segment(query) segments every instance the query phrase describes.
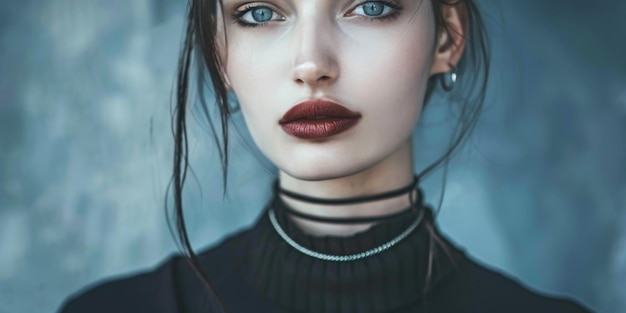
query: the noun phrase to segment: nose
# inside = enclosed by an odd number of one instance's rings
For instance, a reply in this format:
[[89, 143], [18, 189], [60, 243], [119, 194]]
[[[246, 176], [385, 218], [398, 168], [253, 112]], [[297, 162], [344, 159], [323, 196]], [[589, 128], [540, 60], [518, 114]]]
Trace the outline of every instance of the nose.
[[293, 80], [297, 85], [306, 86], [314, 89], [329, 85], [336, 81], [339, 76], [338, 47], [332, 27], [331, 23], [325, 22], [321, 22], [319, 20], [313, 20], [301, 21], [294, 31], [295, 53], [295, 57], [293, 69]]

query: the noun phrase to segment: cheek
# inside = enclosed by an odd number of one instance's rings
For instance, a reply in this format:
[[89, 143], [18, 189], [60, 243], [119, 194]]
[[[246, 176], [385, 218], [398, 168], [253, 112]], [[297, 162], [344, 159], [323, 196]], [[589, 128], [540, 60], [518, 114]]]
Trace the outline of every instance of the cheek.
[[[267, 51], [263, 49], [253, 49], [253, 47], [246, 47], [234, 44], [229, 47], [228, 54], [229, 56], [226, 71], [231, 81], [231, 83], [235, 91], [245, 91], [248, 93], [257, 89], [262, 89], [262, 83], [268, 81], [260, 78], [267, 75], [268, 60], [261, 51]], [[255, 53], [251, 51], [258, 51]]]
[[429, 36], [427, 32], [406, 31], [394, 36], [381, 37], [376, 40], [377, 44], [369, 44], [373, 41], [360, 41], [368, 44], [359, 45], [358, 50], [362, 52], [349, 59], [348, 66], [354, 80], [350, 83], [361, 101], [367, 104], [369, 115], [384, 123], [385, 127], [398, 128], [404, 130], [413, 128], [420, 114], [422, 106], [430, 68], [433, 62], [431, 53], [434, 42], [434, 36]]
[[275, 110], [277, 106], [288, 104], [296, 100], [292, 98], [284, 99], [292, 94], [289, 83], [290, 63], [286, 61], [292, 58], [286, 43], [275, 40], [271, 37], [256, 36], [258, 37], [240, 36], [232, 39], [233, 44], [228, 48], [229, 58], [226, 68], [232, 87], [242, 106], [253, 105], [253, 110]]
[[253, 139], [259, 148], [267, 155], [274, 145], [272, 138], [276, 138], [276, 130], [279, 130], [278, 123], [280, 117], [278, 105], [286, 101], [280, 97], [286, 93], [279, 86], [285, 75], [281, 67], [281, 58], [276, 57], [276, 45], [268, 45], [266, 40], [260, 40], [252, 38], [240, 38], [245, 36], [229, 39], [230, 46], [228, 50], [229, 58], [226, 68], [233, 90], [236, 95], [247, 127]]
[[[231, 83], [233, 90], [237, 96], [240, 105], [245, 118], [251, 109], [263, 113], [263, 108], [269, 104], [265, 101], [270, 95], [265, 91], [269, 90], [272, 81], [270, 72], [272, 69], [271, 59], [266, 58], [262, 51], [267, 51], [264, 49], [252, 49], [255, 47], [250, 47], [234, 44], [229, 47], [228, 55], [229, 54], [228, 64], [226, 66], [226, 71]], [[234, 39], [233, 42], [239, 42]]]

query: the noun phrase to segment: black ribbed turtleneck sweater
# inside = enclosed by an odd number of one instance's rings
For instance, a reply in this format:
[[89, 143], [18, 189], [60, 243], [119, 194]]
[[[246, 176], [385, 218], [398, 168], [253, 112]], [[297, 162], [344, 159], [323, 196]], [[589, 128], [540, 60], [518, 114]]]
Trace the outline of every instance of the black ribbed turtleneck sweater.
[[[105, 282], [70, 299], [62, 308], [62, 313], [93, 312], [209, 313], [220, 312], [219, 301], [230, 312], [244, 313], [253, 312], [365, 313], [372, 312], [398, 313], [413, 312], [589, 312], [572, 301], [548, 297], [531, 291], [513, 280], [479, 265], [470, 259], [437, 231], [429, 208], [421, 206], [425, 213], [423, 223], [406, 238], [390, 249], [364, 259], [348, 262], [333, 262], [316, 259], [301, 253], [286, 243], [272, 227], [266, 209], [252, 227], [238, 233], [199, 255], [201, 263], [206, 270], [218, 297], [210, 296], [201, 281], [183, 257], [177, 256], [170, 259], [153, 271]], [[348, 237], [318, 237], [304, 234], [281, 209], [285, 204], [276, 196], [267, 207], [277, 211], [277, 220], [289, 236], [302, 246], [321, 253], [340, 255], [359, 253], [381, 245], [405, 230], [417, 217], [411, 212], [391, 221], [377, 224], [365, 231]]]
[[[428, 270], [429, 236], [426, 225], [432, 225], [431, 210], [423, 209], [426, 215], [422, 220], [422, 224], [409, 236], [387, 251], [359, 260], [347, 262], [331, 262], [310, 257], [296, 250], [279, 237], [267, 218], [262, 218], [259, 224], [253, 230], [252, 253], [250, 258], [246, 258], [241, 272], [246, 279], [270, 301], [291, 312], [322, 312], [326, 313], [353, 312], [365, 313], [374, 312], [399, 312], [403, 309], [417, 308], [426, 292], [426, 274]], [[276, 211], [278, 222], [290, 237], [299, 244], [313, 251], [334, 255], [347, 255], [356, 254], [380, 246], [400, 234], [413, 223], [419, 214], [409, 211], [393, 220], [375, 225], [366, 231], [347, 237], [338, 237], [330, 236], [318, 237], [304, 234], [281, 209], [287, 204], [276, 198], [270, 206]], [[452, 261], [440, 249], [436, 249], [437, 262], [432, 262], [430, 288], [434, 290], [457, 270]], [[458, 251], [450, 249], [450, 254], [460, 261], [461, 257]]]

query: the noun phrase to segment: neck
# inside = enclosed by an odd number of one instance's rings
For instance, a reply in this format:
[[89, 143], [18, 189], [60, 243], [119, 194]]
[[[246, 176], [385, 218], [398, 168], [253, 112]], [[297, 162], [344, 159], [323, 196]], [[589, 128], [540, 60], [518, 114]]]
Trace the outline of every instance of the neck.
[[[378, 194], [401, 188], [413, 182], [412, 146], [409, 141], [387, 158], [372, 167], [347, 176], [325, 180], [311, 181], [300, 180], [281, 171], [279, 175], [280, 187], [287, 190], [312, 197], [331, 199], [350, 198]], [[282, 196], [281, 199], [294, 210], [311, 215], [338, 218], [350, 218], [376, 216], [396, 213], [406, 208], [410, 205], [409, 193], [403, 195], [387, 199], [347, 205], [323, 205], [308, 203]], [[367, 229], [373, 224], [341, 225], [310, 221], [295, 217], [291, 217], [296, 224], [306, 233], [319, 236], [327, 235], [340, 236], [348, 236]], [[413, 193], [413, 199], [417, 199], [417, 194]]]

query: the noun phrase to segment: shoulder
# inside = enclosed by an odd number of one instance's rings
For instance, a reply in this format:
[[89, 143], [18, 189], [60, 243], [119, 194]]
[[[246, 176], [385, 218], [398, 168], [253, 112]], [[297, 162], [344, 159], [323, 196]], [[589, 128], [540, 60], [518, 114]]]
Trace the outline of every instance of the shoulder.
[[471, 312], [539, 312], [566, 313], [587, 313], [591, 311], [572, 300], [564, 297], [551, 296], [531, 289], [513, 278], [490, 268], [468, 258], [463, 264], [458, 277], [450, 284], [455, 291], [467, 295], [466, 300]]
[[146, 311], [157, 312], [175, 312], [175, 300], [172, 294], [172, 289], [174, 276], [173, 271], [178, 258], [172, 257], [155, 269], [131, 275], [109, 279], [88, 287], [69, 297], [65, 302], [60, 311], [61, 313], [104, 312], [142, 312]]
[[[80, 313], [87, 312], [91, 313], [110, 312], [123, 313], [150, 312], [154, 313], [187, 312], [213, 312], [217, 302], [210, 298], [206, 287], [195, 271], [189, 264], [186, 258], [179, 255], [173, 255], [154, 268], [129, 275], [117, 277], [98, 282], [79, 291], [67, 298], [59, 310], [59, 313]], [[211, 259], [210, 268], [206, 268], [212, 281], [229, 279], [226, 269], [230, 265], [225, 261], [234, 253], [234, 249], [249, 232], [244, 231], [233, 234], [217, 245], [208, 249], [200, 254], [202, 260]]]

